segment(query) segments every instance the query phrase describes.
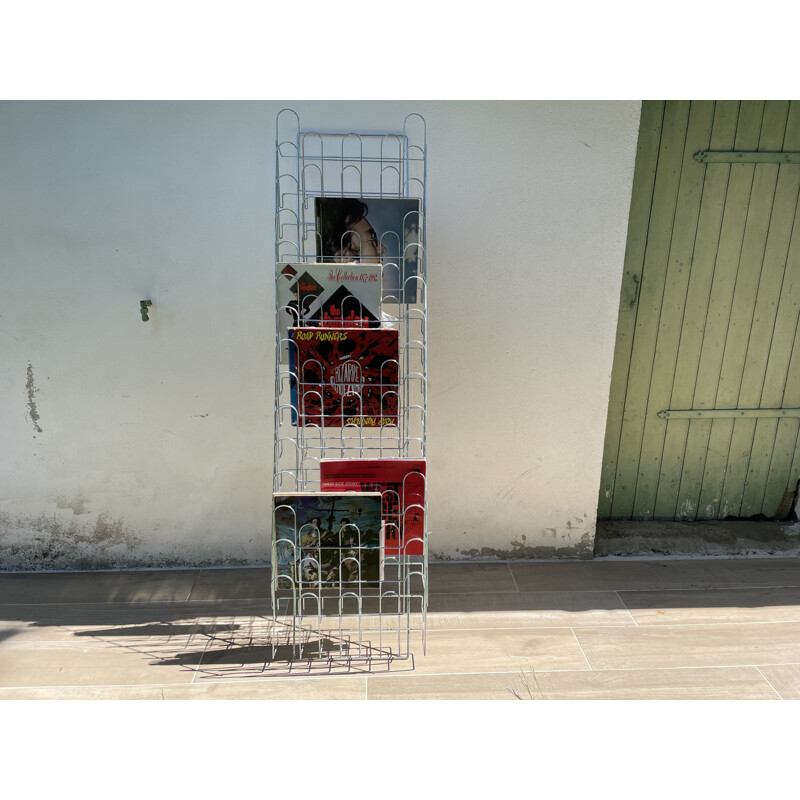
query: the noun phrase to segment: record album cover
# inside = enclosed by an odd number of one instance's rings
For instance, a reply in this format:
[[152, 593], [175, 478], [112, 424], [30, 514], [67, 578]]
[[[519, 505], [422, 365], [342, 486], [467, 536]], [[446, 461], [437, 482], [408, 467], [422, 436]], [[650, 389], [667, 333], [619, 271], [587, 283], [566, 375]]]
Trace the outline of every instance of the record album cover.
[[416, 302], [422, 237], [422, 217], [419, 199], [407, 198], [318, 197], [314, 199], [317, 230], [317, 258], [324, 262], [353, 263], [360, 265], [377, 264], [382, 266], [384, 300], [391, 302]]
[[372, 328], [347, 329], [307, 328], [294, 328], [290, 330], [290, 371], [296, 378], [292, 383], [293, 424], [300, 426], [341, 427], [352, 424], [362, 427], [379, 427], [398, 424], [399, 333], [396, 329]]
[[277, 588], [286, 589], [307, 584], [332, 585], [348, 584], [351, 588], [366, 583], [375, 583], [381, 579], [381, 493], [302, 492], [304, 493], [273, 493], [273, 531], [277, 564], [272, 565], [278, 578]]
[[382, 498], [385, 555], [421, 555], [423, 551], [426, 467], [425, 459], [399, 458], [380, 458], [376, 459], [322, 459], [320, 463], [320, 488], [324, 491], [380, 491]]
[[381, 302], [381, 270], [379, 265], [369, 264], [336, 264], [311, 263], [307, 264], [289, 264], [282, 267], [278, 280], [278, 309], [285, 313], [290, 322], [287, 327], [309, 327], [315, 325], [334, 327], [379, 327]]

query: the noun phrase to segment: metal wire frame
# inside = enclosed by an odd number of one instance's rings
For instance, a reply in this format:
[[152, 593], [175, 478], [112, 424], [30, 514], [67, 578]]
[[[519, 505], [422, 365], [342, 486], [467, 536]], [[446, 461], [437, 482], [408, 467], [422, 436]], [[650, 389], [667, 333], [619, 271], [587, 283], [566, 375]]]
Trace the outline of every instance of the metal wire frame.
[[[401, 133], [327, 133], [301, 130], [299, 115], [291, 109], [284, 109], [276, 116], [275, 183], [275, 245], [276, 299], [274, 441], [273, 493], [318, 491], [322, 458], [426, 457], [427, 444], [427, 317], [426, 214], [427, 148], [425, 120], [417, 113], [406, 116]], [[314, 203], [316, 197], [394, 198], [416, 200], [420, 210], [407, 213], [402, 225], [416, 234], [407, 241], [396, 231], [383, 232], [380, 243], [397, 257], [382, 257], [384, 318], [381, 325], [399, 328], [398, 414], [396, 423], [371, 429], [358, 426], [297, 425], [298, 409], [291, 396], [299, 371], [291, 372], [287, 355], [291, 343], [285, 322], [294, 310], [279, 305], [277, 287], [285, 264], [317, 262], [319, 252]], [[273, 573], [272, 590], [273, 624], [276, 630], [281, 609], [285, 612], [284, 637], [292, 646], [284, 651], [308, 657], [318, 633], [316, 658], [333, 663], [375, 663], [375, 659], [410, 659], [410, 633], [420, 631], [424, 652], [428, 593], [427, 490], [424, 504], [414, 509], [423, 515], [422, 556], [409, 556], [407, 542], [399, 553], [384, 557], [385, 579], [378, 588], [296, 584], [287, 591], [278, 587]], [[272, 541], [273, 565], [277, 564], [276, 541]]]
[[[357, 544], [346, 551], [349, 555], [340, 560], [338, 578], [331, 581], [322, 577], [322, 550], [329, 549], [344, 551], [343, 547], [325, 548], [315, 544], [301, 545], [303, 533], [316, 527], [308, 523], [299, 524], [295, 515], [295, 525], [291, 535], [273, 536], [272, 545], [273, 574], [271, 588], [273, 615], [276, 622], [282, 601], [299, 628], [307, 627], [320, 633], [335, 631], [339, 643], [346, 643], [346, 651], [341, 649], [337, 656], [351, 659], [359, 656], [361, 647], [367, 647], [370, 659], [374, 658], [375, 643], [363, 644], [364, 634], [378, 634], [377, 650], [391, 660], [402, 660], [411, 657], [410, 640], [412, 632], [420, 632], [424, 651], [428, 589], [425, 565], [426, 552], [422, 557], [411, 557], [404, 552], [413, 539], [403, 543], [399, 553], [383, 557], [380, 582], [362, 580], [361, 563], [362, 555], [368, 548], [362, 544], [359, 531]], [[316, 577], [306, 578], [301, 565], [318, 549]], [[357, 580], [343, 580], [342, 564], [352, 560], [357, 568]], [[294, 561], [298, 566], [292, 575], [278, 574], [278, 564]], [[294, 511], [291, 506], [275, 503], [273, 514], [273, 529], [277, 531], [277, 521], [274, 515], [280, 510]], [[317, 656], [335, 660], [337, 655], [328, 650], [323, 654], [321, 650]], [[425, 516], [425, 504], [418, 504], [418, 508]], [[392, 642], [387, 638], [391, 632], [396, 639]], [[358, 529], [358, 525], [348, 524], [348, 528]], [[297, 640], [290, 638], [290, 644], [295, 645]], [[423, 550], [427, 547], [424, 535]], [[386, 616], [394, 616], [393, 623]], [[317, 541], [321, 535], [317, 528]]]
[[[363, 133], [327, 133], [301, 130], [299, 116], [291, 109], [283, 109], [276, 117], [275, 204], [275, 264], [316, 259], [315, 223], [310, 202], [316, 197], [343, 197], [417, 199], [420, 203], [420, 216], [424, 220], [426, 212], [427, 144], [425, 119], [419, 114], [410, 114], [404, 120], [402, 133], [369, 134]], [[424, 226], [421, 227], [420, 246], [424, 249]]]

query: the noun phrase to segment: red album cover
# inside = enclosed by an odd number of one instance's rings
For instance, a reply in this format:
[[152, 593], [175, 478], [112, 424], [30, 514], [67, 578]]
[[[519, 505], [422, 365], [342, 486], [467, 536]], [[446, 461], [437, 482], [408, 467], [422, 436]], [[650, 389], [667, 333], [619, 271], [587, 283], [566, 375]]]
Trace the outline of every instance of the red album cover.
[[292, 387], [293, 422], [299, 426], [341, 427], [352, 424], [367, 428], [398, 424], [399, 333], [394, 329], [369, 329], [291, 328], [290, 333], [290, 370], [296, 377]]
[[322, 459], [320, 463], [320, 491], [340, 492], [349, 491], [363, 492], [380, 491], [382, 496], [382, 513], [384, 529], [385, 555], [394, 555], [402, 553], [409, 555], [423, 555], [425, 485], [426, 463], [424, 459], [399, 458], [378, 459]]

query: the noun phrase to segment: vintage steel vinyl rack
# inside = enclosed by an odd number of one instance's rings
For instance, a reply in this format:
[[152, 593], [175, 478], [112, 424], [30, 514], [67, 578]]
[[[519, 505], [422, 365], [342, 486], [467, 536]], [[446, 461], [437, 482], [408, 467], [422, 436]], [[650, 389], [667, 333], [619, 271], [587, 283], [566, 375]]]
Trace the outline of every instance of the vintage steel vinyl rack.
[[[275, 240], [276, 329], [273, 493], [319, 492], [321, 458], [426, 458], [427, 377], [427, 279], [425, 245], [426, 128], [424, 118], [414, 113], [404, 119], [401, 133], [325, 133], [302, 130], [297, 112], [284, 108], [276, 118]], [[292, 327], [292, 310], [278, 301], [280, 282], [287, 279], [286, 266], [319, 262], [315, 198], [350, 197], [364, 200], [397, 198], [417, 201], [419, 211], [403, 222], [403, 231], [378, 232], [388, 254], [381, 256], [382, 284], [382, 326], [398, 329], [399, 343], [397, 423], [373, 428], [347, 424], [335, 427], [296, 424], [299, 400], [291, 391], [294, 376], [286, 355], [289, 345], [287, 327]], [[423, 508], [415, 509], [423, 516], [421, 555], [386, 555], [380, 583], [326, 583], [320, 576], [307, 580], [299, 573], [294, 580], [277, 576], [278, 548], [288, 543], [272, 534], [272, 606], [276, 645], [315, 672], [323, 669], [372, 670], [411, 658], [412, 634], [420, 638], [424, 653], [428, 596], [427, 490]], [[294, 530], [294, 542], [300, 542], [300, 531]], [[273, 531], [277, 528], [273, 509]]]

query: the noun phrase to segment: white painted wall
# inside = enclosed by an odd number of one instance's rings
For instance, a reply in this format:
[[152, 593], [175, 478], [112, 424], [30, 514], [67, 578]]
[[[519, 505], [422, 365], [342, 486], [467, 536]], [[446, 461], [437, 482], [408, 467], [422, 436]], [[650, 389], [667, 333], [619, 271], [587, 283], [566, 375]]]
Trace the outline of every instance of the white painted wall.
[[[0, 524], [0, 568], [262, 563], [268, 559], [272, 429], [274, 130], [277, 111], [292, 106], [306, 129], [396, 131], [412, 111], [426, 117], [428, 137], [429, 403], [429, 494], [432, 557], [591, 556], [612, 356], [639, 116], [639, 102], [60, 102], [0, 103]], [[151, 322], [140, 320], [139, 300], [152, 298]]]

